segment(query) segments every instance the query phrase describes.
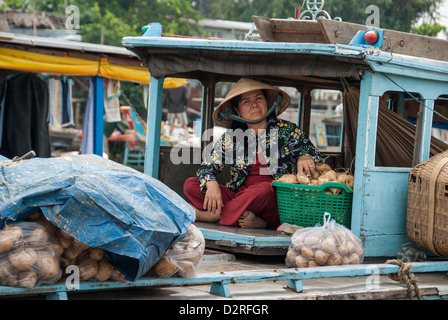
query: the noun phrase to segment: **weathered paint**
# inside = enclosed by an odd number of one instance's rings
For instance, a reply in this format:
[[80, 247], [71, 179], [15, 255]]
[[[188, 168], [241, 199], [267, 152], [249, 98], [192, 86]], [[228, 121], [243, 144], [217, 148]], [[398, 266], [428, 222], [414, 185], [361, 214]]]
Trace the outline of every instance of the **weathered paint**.
[[263, 247], [273, 247], [288, 248], [291, 242], [289, 236], [274, 236], [270, 237], [256, 236], [241, 234], [232, 233], [231, 235], [227, 232], [205, 229], [207, 228], [200, 228], [201, 231], [205, 239], [209, 240], [218, 241], [232, 241], [236, 244], [243, 245], [250, 247], [254, 247], [258, 246]]
[[[200, 273], [196, 274], [194, 278], [182, 278], [178, 277], [160, 278], [145, 277], [133, 282], [121, 282], [107, 281], [103, 282], [87, 281], [83, 281], [79, 283], [79, 287], [73, 287], [67, 288], [66, 283], [59, 283], [51, 285], [42, 285], [32, 289], [3, 286], [0, 286], [0, 296], [36, 295], [41, 294], [46, 294], [48, 299], [68, 299], [67, 293], [117, 289], [135, 287], [168, 286], [178, 286], [211, 284], [210, 293], [226, 297], [231, 297], [229, 284], [246, 283], [253, 283], [271, 281], [287, 281], [288, 288], [299, 293], [303, 291], [303, 285], [301, 281], [308, 279], [343, 277], [365, 276], [369, 276], [373, 274], [390, 274], [397, 273], [400, 267], [393, 264], [361, 264], [357, 265], [330, 266], [309, 268], [287, 268], [260, 270], [235, 271]], [[448, 261], [430, 261], [426, 262], [413, 262], [409, 272], [415, 273], [430, 272], [440, 272], [448, 270]]]
[[129, 48], [147, 47], [152, 48], [179, 49], [195, 49], [233, 51], [248, 52], [246, 51], [273, 53], [294, 53], [333, 56], [337, 56], [358, 59], [362, 59], [368, 63], [374, 71], [402, 75], [412, 76], [418, 78], [439, 81], [448, 81], [448, 62], [438, 61], [434, 60], [384, 52], [376, 49], [337, 44], [299, 43], [270, 42], [217, 40], [158, 37], [124, 37], [122, 41], [123, 45]]
[[104, 121], [103, 117], [104, 113], [104, 78], [96, 76], [97, 77], [93, 77], [94, 95], [93, 108], [94, 136], [93, 151], [95, 155], [103, 156], [103, 145], [104, 125]]
[[373, 257], [394, 256], [401, 246], [410, 242], [406, 235], [406, 214], [408, 183], [408, 175], [411, 168], [399, 168], [379, 167], [375, 166], [375, 158], [379, 107], [378, 103], [379, 97], [386, 91], [406, 91], [420, 94], [424, 100], [425, 108], [423, 108], [422, 129], [419, 158], [420, 162], [426, 160], [429, 156], [434, 100], [441, 95], [448, 93], [448, 83], [432, 80], [427, 80], [415, 78], [412, 70], [408, 68], [401, 75], [366, 72], [363, 76], [361, 83], [355, 169], [355, 181], [352, 220], [352, 231], [362, 239], [366, 256]]
[[431, 141], [427, 138], [431, 136], [432, 124], [433, 120], [434, 108], [434, 100], [426, 99], [424, 102], [425, 107], [423, 109], [423, 115], [422, 132], [420, 140], [420, 147], [419, 162], [422, 162], [429, 158], [430, 152], [430, 145]]
[[150, 81], [150, 96], [147, 120], [147, 135], [146, 140], [144, 172], [154, 178], [158, 178], [159, 164], [160, 144], [161, 123], [162, 117], [163, 87], [164, 78], [155, 78], [151, 76]]

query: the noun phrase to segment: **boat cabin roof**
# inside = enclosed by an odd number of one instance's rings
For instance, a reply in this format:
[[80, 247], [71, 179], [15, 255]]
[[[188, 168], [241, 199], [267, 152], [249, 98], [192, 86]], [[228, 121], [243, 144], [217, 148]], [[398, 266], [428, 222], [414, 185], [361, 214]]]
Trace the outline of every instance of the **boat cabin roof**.
[[448, 62], [425, 58], [387, 52], [375, 47], [326, 43], [299, 43], [197, 39], [151, 36], [123, 37], [123, 45], [138, 55], [146, 64], [152, 75], [157, 78], [164, 76], [197, 79], [204, 82], [211, 78], [217, 82], [222, 81], [235, 81], [244, 76], [267, 81], [275, 85], [299, 86], [303, 83], [315, 84], [322, 88], [340, 87], [340, 79], [344, 78], [349, 81], [358, 81], [365, 71], [380, 72], [435, 80], [448, 81]]

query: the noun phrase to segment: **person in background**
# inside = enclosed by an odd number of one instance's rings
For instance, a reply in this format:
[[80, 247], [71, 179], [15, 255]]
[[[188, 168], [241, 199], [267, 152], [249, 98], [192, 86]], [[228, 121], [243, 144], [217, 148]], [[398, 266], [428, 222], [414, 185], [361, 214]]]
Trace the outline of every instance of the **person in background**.
[[129, 127], [126, 121], [123, 120], [110, 122], [106, 121], [106, 116], [104, 116], [104, 122], [103, 127], [104, 125], [103, 146], [103, 153], [110, 157], [110, 141], [128, 141], [132, 147], [136, 144], [136, 141], [132, 134], [127, 134], [127, 130], [129, 130]]
[[[204, 159], [197, 172], [197, 177], [190, 177], [184, 184], [184, 195], [196, 211], [196, 221], [216, 223], [227, 226], [262, 229], [276, 229], [280, 224], [275, 190], [270, 186], [273, 180], [285, 174], [296, 173], [310, 175], [314, 173], [315, 163], [325, 161], [305, 133], [293, 123], [277, 118], [289, 105], [290, 97], [286, 92], [270, 85], [258, 81], [242, 78], [235, 84], [214, 112], [213, 117], [215, 123], [228, 129], [215, 145], [209, 156]], [[225, 164], [230, 164], [231, 179], [226, 186], [218, 184], [216, 179], [219, 172], [223, 169]], [[237, 129], [248, 134], [243, 143], [238, 143]]]
[[170, 126], [170, 136], [173, 136], [174, 127], [176, 119], [184, 130], [185, 138], [186, 141], [189, 141], [188, 123], [187, 111], [186, 111], [188, 104], [187, 89], [185, 85], [178, 87], [174, 88], [170, 88], [164, 89], [165, 94], [164, 101], [166, 107], [168, 111], [167, 120]]
[[389, 108], [389, 102], [391, 97], [390, 93], [386, 92], [379, 98], [379, 103], [380, 107]]

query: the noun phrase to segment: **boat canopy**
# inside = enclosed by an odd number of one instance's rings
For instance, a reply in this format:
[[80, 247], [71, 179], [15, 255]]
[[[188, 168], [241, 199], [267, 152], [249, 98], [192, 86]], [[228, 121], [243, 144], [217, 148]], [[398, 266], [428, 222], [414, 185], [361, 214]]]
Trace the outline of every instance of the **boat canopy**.
[[[142, 84], [149, 84], [150, 74], [147, 68], [141, 65], [141, 61], [137, 58], [135, 54], [124, 48], [71, 41], [65, 41], [36, 37], [21, 36], [8, 33], [0, 33], [0, 69], [28, 72], [78, 76], [98, 76], [110, 79], [132, 82]], [[167, 78], [164, 83], [164, 87], [176, 87], [186, 83], [186, 79], [179, 79]]]
[[141, 37], [125, 37], [122, 42], [125, 47], [134, 52], [144, 61], [154, 77], [171, 77], [190, 78], [205, 81], [211, 78], [216, 82], [223, 81], [234, 81], [244, 76], [267, 81], [276, 85], [286, 85], [315, 84], [322, 88], [341, 87], [341, 78], [351, 81], [358, 82], [365, 71], [402, 75], [404, 72], [411, 76], [448, 81], [448, 62], [431, 59], [400, 54], [393, 54], [374, 47], [338, 44], [269, 42], [225, 40], [191, 39], [154, 36], [143, 36]]

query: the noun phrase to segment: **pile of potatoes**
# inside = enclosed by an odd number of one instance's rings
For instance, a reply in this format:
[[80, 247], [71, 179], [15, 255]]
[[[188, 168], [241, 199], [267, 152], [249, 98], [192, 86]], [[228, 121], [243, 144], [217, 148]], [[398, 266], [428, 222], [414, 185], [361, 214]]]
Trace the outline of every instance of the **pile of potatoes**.
[[8, 224], [0, 231], [0, 284], [2, 285], [32, 288], [38, 284], [51, 284], [57, 282], [60, 278], [62, 274], [59, 264], [59, 258], [62, 252], [62, 247], [56, 242], [53, 232], [42, 224], [36, 222], [20, 222]]
[[318, 226], [299, 229], [295, 232], [291, 238], [291, 243], [286, 254], [285, 263], [287, 267], [295, 267], [299, 268], [325, 266], [355, 264], [362, 264], [364, 256], [361, 241], [348, 229], [332, 220], [322, 226]]
[[[342, 172], [337, 172], [331, 168], [328, 164], [322, 163], [317, 163], [315, 167], [314, 174], [310, 177], [308, 177], [304, 174], [288, 174], [284, 175], [277, 180], [279, 182], [289, 183], [293, 184], [310, 185], [319, 186], [325, 183], [330, 182], [334, 182], [343, 184], [353, 190], [354, 181], [354, 177], [347, 169]], [[325, 193], [334, 194], [339, 194], [341, 191], [341, 189], [335, 188], [328, 188]]]
[[79, 241], [62, 230], [60, 228], [59, 231], [56, 235], [56, 237], [63, 248], [63, 251], [60, 258], [60, 265], [65, 268], [70, 265], [76, 265], [79, 269], [79, 276], [81, 281], [85, 281], [89, 280], [94, 281], [104, 281], [108, 280], [124, 282], [125, 280], [124, 276], [107, 261], [105, 257], [105, 253], [104, 249], [91, 247], [84, 243]]
[[104, 281], [108, 280], [124, 282], [126, 278], [106, 260], [104, 250], [100, 248], [94, 248], [76, 239], [47, 220], [41, 212], [37, 211], [28, 218], [27, 221], [34, 221], [45, 225], [54, 235], [56, 242], [60, 247], [59, 263], [61, 268], [65, 268], [70, 265], [76, 265], [79, 269], [79, 275], [81, 281], [85, 280]]
[[[25, 221], [9, 224], [0, 231], [0, 285], [33, 288], [40, 284], [53, 284], [60, 280], [66, 267], [73, 265], [79, 267], [79, 276], [81, 281], [103, 281], [107, 280], [125, 282], [125, 277], [107, 261], [104, 249], [91, 247], [73, 237], [47, 220], [40, 211], [33, 214]], [[185, 237], [171, 246], [146, 275], [164, 277], [179, 276], [185, 278], [190, 278], [194, 276], [205, 249], [205, 241], [201, 231], [195, 225], [190, 225]]]
[[62, 269], [70, 265], [75, 265], [79, 267], [80, 280], [90, 280], [103, 281], [108, 280], [125, 281], [124, 276], [106, 261], [104, 249], [93, 248], [75, 239], [48, 221], [41, 212], [36, 212], [25, 221], [8, 224], [0, 231], [0, 285], [33, 288], [40, 284], [53, 284], [60, 280], [63, 274]]
[[191, 224], [187, 230], [186, 236], [169, 248], [166, 252], [148, 272], [146, 276], [154, 276], [164, 278], [175, 276], [178, 276], [184, 278], [190, 278], [194, 277], [205, 249], [205, 240], [200, 230], [195, 225]]

